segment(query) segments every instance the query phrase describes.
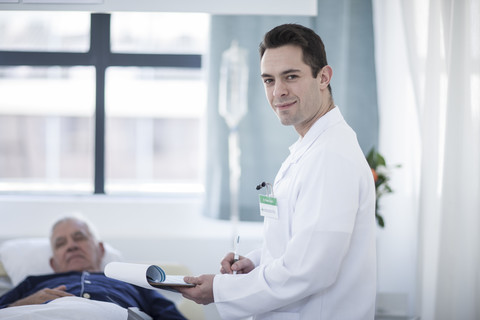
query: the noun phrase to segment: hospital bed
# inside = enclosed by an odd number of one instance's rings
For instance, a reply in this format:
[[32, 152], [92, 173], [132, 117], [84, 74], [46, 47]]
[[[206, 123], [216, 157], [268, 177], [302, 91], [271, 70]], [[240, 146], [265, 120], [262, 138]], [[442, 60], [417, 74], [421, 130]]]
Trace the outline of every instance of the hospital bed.
[[[8, 240], [0, 244], [0, 296], [18, 284], [28, 275], [36, 275], [53, 273], [48, 262], [51, 255], [48, 238], [25, 238], [21, 239]], [[39, 306], [26, 306], [4, 309], [0, 310], [0, 319], [30, 319], [31, 314], [35, 315], [34, 319], [64, 319], [67, 314], [69, 319], [133, 319], [148, 319], [144, 314], [134, 308], [126, 310], [111, 303], [90, 300], [76, 297], [70, 299], [61, 298], [61, 303], [51, 303]], [[205, 320], [203, 307], [189, 300], [183, 298], [180, 294], [162, 290], [163, 295], [174, 302], [185, 317], [191, 320]], [[178, 275], [192, 274], [186, 266], [175, 263], [158, 263], [167, 274]], [[113, 261], [123, 261], [121, 252], [104, 242], [106, 250], [103, 265]]]

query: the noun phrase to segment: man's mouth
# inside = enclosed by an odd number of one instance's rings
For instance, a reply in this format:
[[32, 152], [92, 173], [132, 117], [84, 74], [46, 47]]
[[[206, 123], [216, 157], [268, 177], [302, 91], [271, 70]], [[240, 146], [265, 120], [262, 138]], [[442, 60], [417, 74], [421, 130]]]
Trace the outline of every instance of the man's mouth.
[[294, 105], [295, 103], [296, 105], [296, 101], [297, 100], [293, 101], [277, 103], [274, 104], [275, 108], [279, 110], [286, 109]]
[[74, 254], [76, 255], [73, 255], [67, 258], [67, 262], [69, 262], [75, 259], [84, 259], [84, 256], [79, 254]]

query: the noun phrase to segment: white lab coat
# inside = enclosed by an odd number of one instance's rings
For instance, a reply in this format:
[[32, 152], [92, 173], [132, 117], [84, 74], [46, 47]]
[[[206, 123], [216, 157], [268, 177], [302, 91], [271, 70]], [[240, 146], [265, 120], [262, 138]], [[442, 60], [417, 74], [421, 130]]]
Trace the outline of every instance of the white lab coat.
[[247, 255], [257, 266], [250, 274], [234, 275], [216, 275], [213, 284], [215, 304], [222, 319], [240, 319], [254, 314], [254, 319], [350, 320], [374, 318], [376, 279], [375, 218], [374, 214], [375, 198], [375, 189], [371, 171], [359, 146], [354, 132], [345, 122], [337, 106], [317, 121], [303, 138], [290, 147], [290, 154], [277, 174], [273, 189], [278, 202], [278, 219], [266, 217], [264, 221], [264, 242], [262, 248]]

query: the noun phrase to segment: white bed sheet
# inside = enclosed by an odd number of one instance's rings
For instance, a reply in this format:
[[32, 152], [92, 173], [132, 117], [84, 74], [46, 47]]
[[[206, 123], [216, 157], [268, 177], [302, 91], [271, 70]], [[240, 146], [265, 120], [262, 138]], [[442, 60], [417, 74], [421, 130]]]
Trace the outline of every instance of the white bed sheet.
[[0, 310], [0, 319], [5, 320], [79, 320], [89, 319], [90, 320], [119, 320], [128, 318], [128, 310], [121, 307], [113, 303], [100, 301], [96, 301], [78, 297], [63, 297], [54, 300], [46, 304], [21, 306], [6, 308]]

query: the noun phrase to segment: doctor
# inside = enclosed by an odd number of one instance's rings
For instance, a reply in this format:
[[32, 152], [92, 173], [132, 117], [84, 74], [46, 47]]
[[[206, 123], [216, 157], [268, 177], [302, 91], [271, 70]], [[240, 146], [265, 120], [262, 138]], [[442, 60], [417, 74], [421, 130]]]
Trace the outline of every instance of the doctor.
[[221, 274], [186, 277], [185, 281], [197, 284], [194, 288], [180, 289], [185, 297], [203, 304], [214, 302], [222, 319], [239, 319], [251, 316], [255, 319], [349, 320], [374, 318], [376, 283], [375, 222], [375, 189], [371, 171], [359, 146], [354, 131], [347, 125], [332, 97], [330, 84], [332, 69], [327, 63], [325, 50], [321, 38], [308, 28], [293, 23], [276, 27], [268, 32], [260, 46], [261, 72], [267, 99], [283, 125], [292, 125], [301, 137], [290, 148], [290, 154], [281, 167], [274, 182], [273, 192], [278, 204], [264, 219], [264, 246], [235, 262], [231, 252], [221, 262]]

